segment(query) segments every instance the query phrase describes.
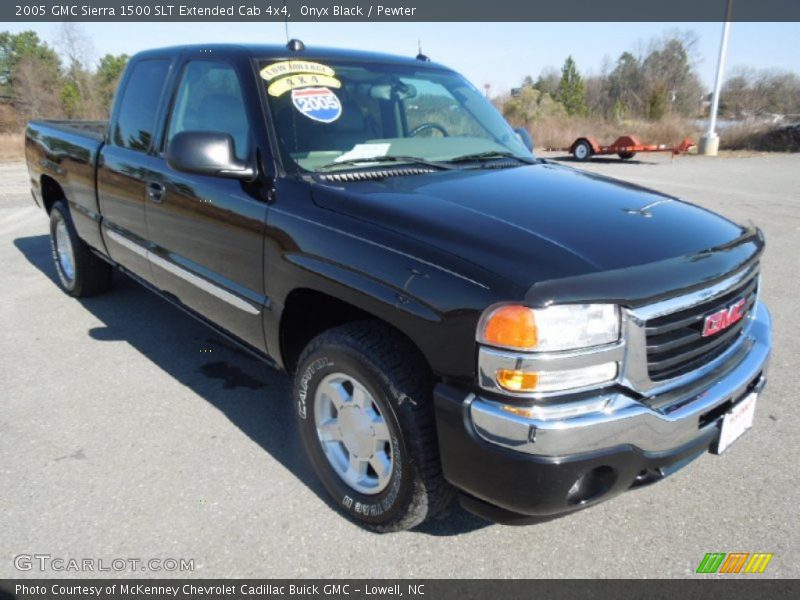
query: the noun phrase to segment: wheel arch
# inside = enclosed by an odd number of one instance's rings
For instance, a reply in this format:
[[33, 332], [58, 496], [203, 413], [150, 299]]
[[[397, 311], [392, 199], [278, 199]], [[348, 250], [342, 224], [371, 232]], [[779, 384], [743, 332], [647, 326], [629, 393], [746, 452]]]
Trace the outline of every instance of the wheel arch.
[[398, 318], [392, 319], [370, 307], [366, 308], [366, 302], [357, 303], [348, 301], [313, 287], [298, 287], [291, 290], [283, 303], [278, 330], [279, 355], [283, 368], [289, 373], [293, 373], [297, 365], [298, 359], [309, 342], [324, 331], [352, 322], [369, 320], [379, 322], [406, 340], [424, 360], [428, 367], [432, 368], [430, 361], [420, 345], [405, 332], [400, 311], [395, 311]]
[[55, 202], [66, 198], [62, 187], [55, 179], [50, 176], [45, 174], [40, 179], [42, 202], [45, 209], [49, 215]]

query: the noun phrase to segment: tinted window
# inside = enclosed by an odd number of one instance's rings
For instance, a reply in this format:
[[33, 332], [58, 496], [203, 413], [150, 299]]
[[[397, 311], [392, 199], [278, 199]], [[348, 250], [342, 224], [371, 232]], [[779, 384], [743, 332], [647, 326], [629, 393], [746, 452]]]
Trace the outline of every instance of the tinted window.
[[212, 131], [228, 133], [233, 137], [237, 156], [241, 159], [245, 159], [248, 153], [249, 125], [242, 91], [239, 80], [233, 67], [226, 63], [207, 61], [196, 61], [188, 63], [182, 75], [172, 111], [167, 138], [167, 144], [175, 134], [185, 131]]
[[165, 59], [139, 61], [133, 66], [133, 70], [126, 84], [121, 101], [119, 112], [113, 133], [113, 141], [115, 145], [141, 151], [148, 151], [152, 138], [156, 115], [162, 91], [168, 72], [170, 61]]

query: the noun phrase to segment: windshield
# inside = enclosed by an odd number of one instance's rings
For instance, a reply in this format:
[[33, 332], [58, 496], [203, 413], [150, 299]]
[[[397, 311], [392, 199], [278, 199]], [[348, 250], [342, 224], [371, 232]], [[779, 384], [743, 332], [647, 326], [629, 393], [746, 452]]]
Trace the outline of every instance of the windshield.
[[260, 74], [266, 89], [286, 168], [307, 171], [324, 171], [356, 168], [361, 164], [411, 162], [415, 159], [431, 162], [443, 163], [469, 155], [507, 155], [530, 161], [531, 155], [519, 138], [498, 112], [476, 88], [456, 73], [420, 65], [375, 64], [293, 61], [261, 62]]

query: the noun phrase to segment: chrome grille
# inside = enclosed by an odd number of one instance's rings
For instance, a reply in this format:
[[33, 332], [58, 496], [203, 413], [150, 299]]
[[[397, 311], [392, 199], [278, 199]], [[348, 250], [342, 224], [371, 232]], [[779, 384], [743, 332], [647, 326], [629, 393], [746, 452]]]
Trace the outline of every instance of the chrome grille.
[[[686, 374], [706, 364], [722, 354], [737, 341], [754, 306], [757, 298], [759, 280], [757, 268], [747, 277], [732, 287], [701, 303], [664, 315], [649, 319], [645, 323], [648, 375], [652, 381], [663, 381]], [[742, 299], [746, 300], [743, 311], [745, 317], [716, 334], [706, 337], [702, 335], [706, 317], [732, 305]]]

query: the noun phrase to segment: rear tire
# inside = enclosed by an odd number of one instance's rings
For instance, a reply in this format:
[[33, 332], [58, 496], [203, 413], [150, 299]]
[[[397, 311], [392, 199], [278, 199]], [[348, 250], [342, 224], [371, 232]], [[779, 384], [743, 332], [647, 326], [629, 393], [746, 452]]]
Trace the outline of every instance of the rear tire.
[[617, 155], [621, 158], [621, 159], [626, 160], [632, 159], [636, 154], [635, 152], [622, 152]]
[[574, 157], [577, 161], [584, 162], [588, 161], [591, 157], [593, 152], [590, 144], [585, 140], [581, 140], [574, 145], [572, 152]]
[[432, 403], [432, 380], [425, 362], [411, 343], [389, 327], [372, 320], [351, 323], [326, 331], [314, 339], [301, 354], [294, 382], [294, 398], [299, 431], [312, 466], [335, 504], [350, 518], [366, 529], [378, 532], [390, 532], [409, 529], [444, 511], [454, 498], [454, 491], [442, 476]]
[[64, 292], [73, 297], [87, 297], [105, 292], [110, 288], [113, 268], [108, 263], [96, 256], [78, 236], [73, 225], [65, 200], [59, 200], [53, 204], [50, 214], [50, 238], [52, 255], [58, 275], [60, 286]]

